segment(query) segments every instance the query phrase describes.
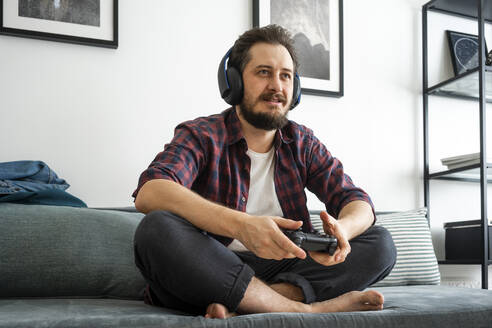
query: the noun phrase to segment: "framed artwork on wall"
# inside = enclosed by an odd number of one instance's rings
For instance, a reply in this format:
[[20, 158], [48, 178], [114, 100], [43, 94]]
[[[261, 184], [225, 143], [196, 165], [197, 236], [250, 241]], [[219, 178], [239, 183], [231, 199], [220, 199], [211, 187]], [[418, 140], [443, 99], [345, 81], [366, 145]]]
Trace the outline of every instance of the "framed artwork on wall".
[[0, 0], [0, 34], [12, 36], [31, 38], [110, 48], [118, 48], [118, 0]]
[[301, 81], [302, 93], [316, 95], [334, 97], [342, 97], [344, 81], [343, 60], [343, 0], [253, 0], [253, 26], [258, 27], [270, 24], [278, 24], [289, 30], [294, 39], [296, 49], [299, 59], [298, 73]]
[[[466, 72], [479, 66], [479, 41], [478, 36], [454, 31], [446, 30], [453, 68], [455, 75], [458, 75]], [[487, 47], [484, 43], [485, 52], [485, 56], [487, 56]]]

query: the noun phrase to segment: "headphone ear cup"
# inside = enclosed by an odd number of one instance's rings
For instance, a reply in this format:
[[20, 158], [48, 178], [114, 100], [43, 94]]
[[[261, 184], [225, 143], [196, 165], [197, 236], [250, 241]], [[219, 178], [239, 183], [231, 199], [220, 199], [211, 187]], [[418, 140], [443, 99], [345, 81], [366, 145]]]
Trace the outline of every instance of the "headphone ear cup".
[[232, 67], [228, 67], [226, 72], [229, 85], [229, 90], [228, 94], [223, 98], [228, 104], [232, 105], [236, 105], [240, 103], [242, 99], [243, 95], [243, 83], [241, 74], [236, 68], [231, 66]]
[[293, 97], [291, 106], [290, 111], [300, 103], [301, 95], [301, 88], [299, 75], [296, 73], [295, 73], [293, 89]]
[[224, 56], [221, 61], [218, 70], [218, 84], [221, 97], [230, 105], [236, 105], [240, 103], [242, 99], [243, 95], [243, 83], [241, 74], [234, 66], [229, 66], [228, 60], [232, 51], [232, 47]]

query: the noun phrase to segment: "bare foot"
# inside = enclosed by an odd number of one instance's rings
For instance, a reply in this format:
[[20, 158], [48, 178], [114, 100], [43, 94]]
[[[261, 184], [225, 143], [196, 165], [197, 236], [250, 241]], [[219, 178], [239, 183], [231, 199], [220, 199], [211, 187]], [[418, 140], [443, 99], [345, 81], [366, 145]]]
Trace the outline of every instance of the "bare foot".
[[229, 312], [227, 308], [223, 305], [218, 303], [213, 303], [208, 306], [206, 311], [205, 318], [212, 318], [223, 319], [231, 317], [238, 315], [237, 314], [233, 312]]
[[365, 292], [355, 291], [349, 292], [332, 299], [326, 301], [313, 303], [311, 304], [313, 313], [340, 312], [360, 311], [383, 310], [384, 296], [380, 293], [374, 290], [364, 291]]

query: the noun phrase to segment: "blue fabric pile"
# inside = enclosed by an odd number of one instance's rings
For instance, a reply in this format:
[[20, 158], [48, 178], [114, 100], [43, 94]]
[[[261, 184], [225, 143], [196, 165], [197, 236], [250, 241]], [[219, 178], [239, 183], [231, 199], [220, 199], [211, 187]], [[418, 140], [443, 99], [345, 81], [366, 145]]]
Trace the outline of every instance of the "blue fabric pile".
[[70, 185], [63, 179], [59, 178], [55, 172], [49, 168], [47, 164], [41, 161], [13, 161], [11, 162], [4, 162], [0, 163], [0, 202], [6, 202], [24, 204], [35, 204], [54, 205], [78, 207], [88, 207], [83, 201], [65, 191]]

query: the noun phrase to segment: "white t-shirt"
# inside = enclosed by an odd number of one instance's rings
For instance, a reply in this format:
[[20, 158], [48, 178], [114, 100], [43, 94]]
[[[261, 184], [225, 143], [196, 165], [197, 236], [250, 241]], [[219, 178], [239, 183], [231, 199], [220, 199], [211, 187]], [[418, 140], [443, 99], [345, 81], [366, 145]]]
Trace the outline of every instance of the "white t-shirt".
[[[283, 213], [279, 203], [274, 184], [275, 154], [275, 150], [273, 146], [267, 153], [257, 153], [249, 149], [247, 150], [247, 154], [250, 158], [251, 162], [250, 175], [250, 183], [246, 208], [246, 213], [253, 215], [260, 215], [277, 216], [282, 217]], [[247, 250], [243, 244], [237, 240], [235, 240], [227, 247], [235, 251], [245, 251]]]

